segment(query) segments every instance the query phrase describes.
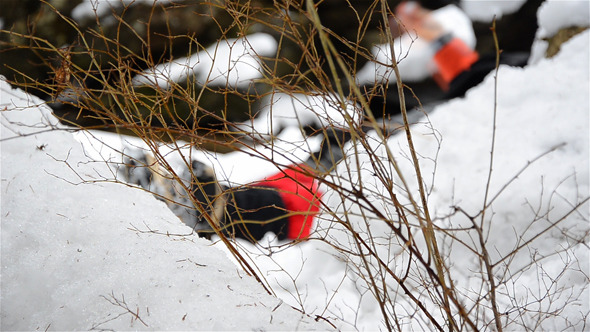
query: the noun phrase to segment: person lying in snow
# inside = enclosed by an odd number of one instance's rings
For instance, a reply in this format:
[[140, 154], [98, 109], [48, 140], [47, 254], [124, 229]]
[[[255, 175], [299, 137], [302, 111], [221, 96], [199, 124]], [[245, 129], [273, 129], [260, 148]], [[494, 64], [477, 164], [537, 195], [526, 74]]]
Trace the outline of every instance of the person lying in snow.
[[123, 175], [129, 183], [136, 184], [148, 190], [167, 203], [168, 207], [186, 224], [203, 237], [209, 238], [218, 231], [230, 237], [240, 238], [255, 242], [263, 238], [266, 233], [273, 232], [279, 240], [304, 240], [310, 236], [314, 219], [319, 214], [322, 193], [318, 187], [318, 178], [323, 173], [330, 171], [343, 156], [340, 146], [349, 138], [348, 134], [334, 129], [325, 131], [320, 151], [311, 155], [305, 162], [292, 165], [264, 179], [244, 186], [229, 188], [222, 185], [217, 181], [214, 170], [200, 161], [192, 160], [188, 168], [176, 173], [179, 179], [174, 179], [169, 172], [163, 170], [152, 156], [141, 151], [126, 151], [128, 157], [124, 160]]
[[[180, 217], [183, 222], [194, 229], [201, 236], [209, 237], [217, 231], [231, 237], [242, 238], [254, 242], [258, 241], [268, 232], [274, 233], [279, 240], [303, 240], [310, 236], [314, 219], [319, 212], [322, 194], [319, 189], [317, 179], [320, 173], [331, 170], [342, 157], [342, 152], [340, 148], [349, 136], [342, 133], [325, 137], [322, 151], [305, 162], [287, 167], [276, 174], [249, 185], [233, 188], [224, 187], [218, 182], [212, 169], [203, 163], [195, 160], [190, 162], [190, 168], [178, 173], [181, 184], [164, 171], [158, 168], [156, 161], [146, 155], [137, 155], [126, 160], [125, 175], [129, 182], [137, 184], [153, 192], [167, 203], [174, 213]], [[491, 70], [495, 67], [495, 61], [491, 67], [489, 59], [482, 61], [477, 53], [471, 49], [461, 40], [445, 33], [439, 24], [432, 19], [430, 11], [423, 8], [416, 2], [405, 2], [396, 7], [396, 17], [405, 30], [416, 31], [418, 35], [430, 42], [436, 50], [434, 60], [438, 66], [437, 80], [443, 89], [455, 94], [476, 84]], [[404, 31], [392, 21], [392, 29], [396, 32]], [[326, 133], [337, 132], [326, 129]]]
[[471, 66], [479, 60], [479, 55], [460, 39], [445, 31], [441, 24], [434, 18], [431, 11], [422, 7], [418, 1], [407, 1], [399, 4], [395, 10], [395, 17], [390, 17], [390, 26], [394, 36], [410, 32], [415, 32], [419, 38], [429, 43], [434, 52], [433, 60], [439, 70], [434, 75], [435, 80], [443, 90], [448, 91], [456, 78], [460, 75], [467, 75]]
[[[462, 40], [445, 31], [441, 24], [434, 17], [432, 11], [421, 6], [420, 1], [406, 1], [399, 4], [395, 9], [395, 16], [390, 17], [389, 23], [392, 34], [394, 38], [406, 33], [415, 33], [420, 39], [430, 43], [434, 55], [432, 60], [436, 66], [437, 70], [432, 77], [441, 90], [435, 91], [428, 89], [421, 91], [420, 86], [413, 91], [424, 101], [435, 102], [463, 96], [466, 91], [482, 82], [485, 77], [496, 68], [496, 54], [481, 55], [471, 48]], [[391, 115], [395, 115], [400, 113], [399, 99], [397, 95], [397, 89], [388, 89], [388, 94], [385, 98], [378, 96], [371, 97], [370, 108]], [[501, 53], [499, 63], [518, 67], [522, 67], [526, 65], [529, 57], [529, 53]], [[408, 109], [420, 106], [410, 93], [406, 98], [406, 105]]]

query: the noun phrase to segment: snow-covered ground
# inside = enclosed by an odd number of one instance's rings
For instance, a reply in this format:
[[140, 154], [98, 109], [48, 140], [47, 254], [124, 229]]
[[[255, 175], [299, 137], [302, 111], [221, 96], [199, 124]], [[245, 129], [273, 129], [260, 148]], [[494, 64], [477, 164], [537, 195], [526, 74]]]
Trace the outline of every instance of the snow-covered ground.
[[[111, 175], [106, 163], [91, 163], [79, 142], [64, 128], [59, 129], [49, 109], [39, 100], [11, 87], [4, 81], [0, 81], [1, 126], [1, 317], [1, 330], [276, 330], [327, 330], [330, 326], [300, 313], [279, 299], [268, 294], [255, 280], [231, 262], [224, 253], [191, 233], [165, 205], [146, 192], [118, 184], [103, 182], [103, 175]], [[81, 178], [97, 182], [83, 184]]]
[[[494, 198], [485, 220], [487, 246], [492, 260], [505, 262], [495, 267], [500, 284], [498, 299], [500, 313], [504, 313], [502, 324], [509, 330], [581, 330], [590, 323], [589, 261], [590, 203], [589, 171], [590, 167], [589, 31], [585, 31], [562, 46], [562, 52], [552, 59], [541, 59], [525, 68], [501, 67], [498, 74], [498, 97], [496, 135], [489, 199]], [[469, 91], [465, 98], [456, 99], [439, 106], [429, 115], [429, 122], [413, 127], [415, 145], [421, 157], [422, 172], [430, 190], [429, 207], [439, 226], [454, 229], [468, 229], [473, 226], [468, 218], [453, 211], [458, 206], [470, 216], [476, 215], [483, 207], [492, 146], [494, 102], [494, 81], [492, 73], [481, 85]], [[360, 264], [351, 256], [342, 254], [322, 242], [314, 241], [268, 255], [259, 255], [256, 259], [280, 296], [312, 313], [321, 313], [334, 321], [344, 322], [343, 327], [370, 330], [383, 328], [378, 304], [368, 293], [354, 266]], [[475, 254], [458, 240], [477, 248], [475, 233], [457, 231], [455, 241], [448, 237], [441, 237], [457, 290], [473, 300], [482, 288], [479, 262]], [[407, 258], [403, 253], [404, 243], [397, 243], [387, 225], [376, 220], [371, 225], [371, 233], [383, 235], [383, 250], [388, 251], [395, 268], [403, 268]], [[568, 26], [552, 20], [566, 16], [562, 11], [588, 10], [588, 2], [570, 2], [566, 4], [555, 1], [541, 7], [542, 24]], [[361, 155], [361, 170], [357, 174], [353, 154], [336, 171], [342, 175], [351, 173], [371, 189], [373, 161]], [[354, 247], [348, 237], [335, 231], [331, 216], [327, 214], [320, 218], [317, 237], [328, 236], [331, 242], [346, 248]], [[413, 180], [413, 169], [408, 160], [406, 138], [399, 134], [388, 141], [409, 182]], [[336, 193], [327, 190], [324, 201], [342, 216], [354, 214], [354, 204], [345, 205]], [[411, 315], [413, 304], [401, 292], [393, 302], [396, 313]], [[407, 329], [428, 330], [417, 314], [401, 321]], [[509, 253], [539, 233], [543, 234], [513, 256]], [[350, 219], [361, 230], [364, 226], [364, 219], [359, 215]], [[383, 204], [383, 210], [388, 211], [393, 208], [375, 194], [374, 202]], [[383, 193], [383, 185], [373, 184], [374, 193]], [[265, 253], [259, 248], [249, 248], [250, 252]], [[295, 292], [302, 294], [300, 299], [292, 297]], [[535, 52], [545, 52], [541, 45]], [[425, 299], [426, 306], [436, 306]], [[276, 272], [281, 267], [287, 271]]]
[[[356, 261], [322, 241], [311, 241], [285, 247], [268, 236], [259, 247], [239, 241], [240, 250], [255, 262], [266, 282], [281, 300], [267, 295], [260, 285], [220, 254], [224, 245], [195, 238], [160, 202], [141, 190], [103, 181], [115, 177], [103, 158], [116, 158], [99, 140], [121, 149], [121, 138], [97, 133], [78, 133], [75, 137], [84, 144], [84, 153], [66, 130], [40, 133], [53, 121], [45, 108], [34, 107], [40, 102], [2, 84], [1, 107], [9, 110], [2, 113], [2, 211], [2, 329], [241, 329], [330, 329], [329, 325], [317, 323], [289, 307], [294, 306], [311, 315], [326, 317], [341, 329], [375, 330], [383, 328], [380, 309], [354, 268]], [[543, 60], [544, 40], [535, 42], [533, 62], [525, 68], [500, 67], [498, 78], [496, 137], [489, 198], [494, 198], [484, 223], [487, 232], [487, 245], [492, 261], [508, 258], [495, 267], [498, 279], [507, 281], [499, 285], [498, 304], [506, 330], [581, 330], [590, 324], [589, 260], [590, 198], [590, 85], [590, 36], [587, 30], [566, 43], [557, 57]], [[494, 108], [494, 78], [491, 73], [482, 84], [470, 90], [465, 97], [438, 106], [424, 123], [413, 126], [414, 138], [426, 184], [431, 191], [428, 204], [438, 226], [455, 229], [471, 228], [471, 221], [453, 209], [458, 206], [468, 215], [476, 215], [482, 207], [489, 169]], [[441, 236], [457, 291], [466, 295], [467, 305], [487, 290], [482, 288], [479, 262], [468, 246]], [[214, 165], [219, 179], [231, 183], [248, 183], [276, 171], [276, 167], [260, 158], [240, 153], [221, 155], [199, 152], [194, 156]], [[590, 26], [588, 1], [548, 1], [540, 8], [540, 39], [573, 22]], [[304, 159], [306, 151], [316, 149], [318, 141], [304, 141], [298, 128], [289, 128], [280, 135], [275, 149], [288, 155], [275, 154], [260, 145], [261, 154], [280, 163]], [[374, 192], [383, 192], [383, 187], [370, 181], [372, 165], [360, 148], [360, 155], [349, 154], [334, 174], [358, 174]], [[315, 233], [343, 246], [349, 245], [347, 236], [336, 230], [328, 213], [320, 217]], [[407, 162], [407, 143], [404, 136], [393, 136], [387, 143], [410, 181], [413, 167]], [[381, 248], [391, 255], [394, 269], [408, 262], [401, 245], [394, 238]], [[325, 188], [325, 203], [342, 216], [351, 212], [334, 191]], [[411, 312], [413, 304], [400, 291], [392, 301], [397, 314]], [[419, 315], [400, 320], [405, 329], [425, 330]], [[370, 223], [373, 234], [389, 235], [389, 228], [377, 221]], [[475, 234], [465, 231], [456, 233], [457, 239], [471, 245]], [[499, 12], [512, 12], [519, 7], [495, 2]], [[508, 256], [510, 251], [541, 233], [516, 255]], [[374, 201], [386, 212], [390, 207], [376, 196]], [[361, 228], [365, 220], [355, 215], [350, 220]], [[426, 297], [421, 299], [429, 307], [437, 306]], [[361, 170], [352, 162], [358, 155]], [[543, 232], [553, 222], [557, 226]], [[96, 183], [79, 184], [85, 179]], [[7, 140], [19, 134], [29, 135]]]
[[171, 82], [183, 83], [189, 78], [200, 85], [217, 86], [226, 86], [236, 88], [246, 88], [256, 79], [263, 78], [263, 68], [258, 57], [271, 57], [275, 54], [278, 47], [277, 41], [270, 35], [263, 33], [256, 33], [243, 38], [231, 39], [224, 39], [202, 51], [196, 52], [193, 56], [176, 59], [169, 63], [158, 65], [134, 77], [133, 81], [135, 85], [154, 85], [163, 88], [169, 88]]
[[114, 8], [112, 7], [123, 6], [131, 6], [143, 3], [149, 5], [154, 4], [156, 5], [169, 3], [172, 0], [83, 0], [72, 10], [72, 17], [77, 21], [85, 19], [93, 19], [97, 16], [101, 16], [106, 14]]
[[527, 0], [512, 0], [506, 1], [484, 0], [461, 0], [461, 8], [472, 21], [491, 22], [493, 18], [500, 19], [505, 14], [510, 14], [516, 12]]

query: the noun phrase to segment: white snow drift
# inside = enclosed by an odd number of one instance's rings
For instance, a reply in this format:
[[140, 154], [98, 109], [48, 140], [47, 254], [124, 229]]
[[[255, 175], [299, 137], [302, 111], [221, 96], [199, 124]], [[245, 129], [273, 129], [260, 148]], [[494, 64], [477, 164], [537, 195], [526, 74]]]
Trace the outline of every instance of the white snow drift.
[[80, 145], [65, 128], [58, 126], [49, 109], [39, 100], [11, 87], [4, 81], [0, 81], [1, 126], [1, 194], [1, 278], [1, 330], [84, 330], [96, 329], [119, 330], [290, 330], [325, 329], [329, 327], [295, 311], [281, 300], [267, 294], [260, 284], [228, 260], [224, 253], [197, 237], [172, 214], [164, 204], [145, 192], [103, 180], [113, 176], [105, 162], [90, 162]]

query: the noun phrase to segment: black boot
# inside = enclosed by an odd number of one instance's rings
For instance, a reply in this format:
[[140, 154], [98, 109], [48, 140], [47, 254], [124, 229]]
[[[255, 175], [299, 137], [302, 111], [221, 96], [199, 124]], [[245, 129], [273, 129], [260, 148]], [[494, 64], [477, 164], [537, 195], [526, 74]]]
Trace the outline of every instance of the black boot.
[[227, 199], [224, 188], [218, 183], [213, 169], [209, 166], [194, 159], [191, 163], [191, 169], [183, 173], [182, 177], [190, 191], [191, 215], [191, 219], [184, 222], [191, 227], [202, 237], [209, 237], [215, 233], [214, 228], [222, 229], [224, 217], [226, 210]]

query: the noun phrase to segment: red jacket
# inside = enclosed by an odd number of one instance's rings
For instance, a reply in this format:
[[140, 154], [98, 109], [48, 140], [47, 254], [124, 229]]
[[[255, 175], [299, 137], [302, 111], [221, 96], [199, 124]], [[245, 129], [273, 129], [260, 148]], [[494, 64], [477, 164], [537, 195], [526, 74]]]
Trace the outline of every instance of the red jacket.
[[440, 86], [446, 91], [451, 81], [461, 73], [469, 69], [479, 58], [479, 54], [470, 48], [459, 38], [453, 38], [439, 49], [435, 55], [434, 60], [438, 67], [438, 73], [434, 76]]
[[277, 188], [289, 215], [288, 224], [288, 232], [287, 237], [290, 239], [304, 239], [309, 237], [314, 217], [318, 214], [322, 194], [319, 190], [317, 181], [313, 177], [307, 174], [313, 173], [313, 170], [304, 165], [294, 165], [273, 176], [266, 178], [256, 185]]

